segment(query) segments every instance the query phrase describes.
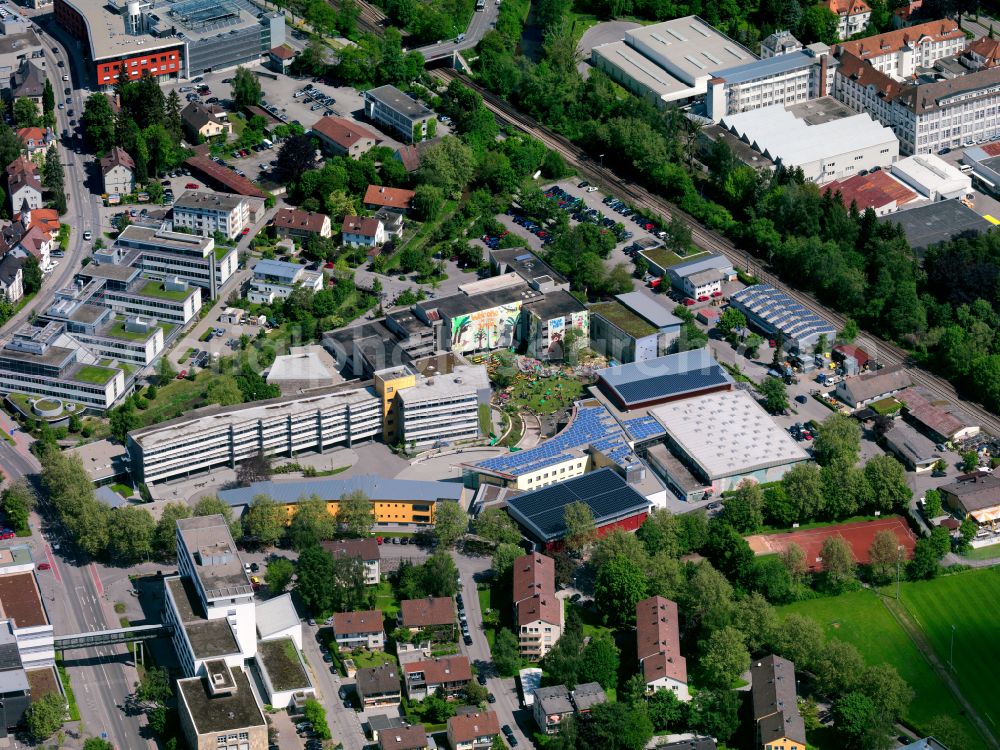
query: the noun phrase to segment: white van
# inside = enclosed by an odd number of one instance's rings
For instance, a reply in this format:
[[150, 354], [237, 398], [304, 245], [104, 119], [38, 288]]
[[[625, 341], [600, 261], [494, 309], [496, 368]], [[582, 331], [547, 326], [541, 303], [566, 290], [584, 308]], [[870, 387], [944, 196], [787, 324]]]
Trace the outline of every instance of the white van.
[[266, 138], [265, 138], [263, 139], [262, 140], [262, 144], [267, 148], [272, 148], [274, 143], [270, 140]]
[[970, 174], [973, 170], [973, 166], [966, 164], [964, 164], [959, 167], [961, 173], [966, 174]]

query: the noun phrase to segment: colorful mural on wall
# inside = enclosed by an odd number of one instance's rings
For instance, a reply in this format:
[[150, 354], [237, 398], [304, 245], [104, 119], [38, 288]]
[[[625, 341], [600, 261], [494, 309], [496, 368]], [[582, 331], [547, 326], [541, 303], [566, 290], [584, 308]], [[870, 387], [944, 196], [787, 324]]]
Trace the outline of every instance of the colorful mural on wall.
[[478, 350], [504, 348], [513, 346], [515, 333], [521, 309], [521, 301], [512, 303], [455, 317], [451, 322], [451, 339], [453, 351], [463, 353]]

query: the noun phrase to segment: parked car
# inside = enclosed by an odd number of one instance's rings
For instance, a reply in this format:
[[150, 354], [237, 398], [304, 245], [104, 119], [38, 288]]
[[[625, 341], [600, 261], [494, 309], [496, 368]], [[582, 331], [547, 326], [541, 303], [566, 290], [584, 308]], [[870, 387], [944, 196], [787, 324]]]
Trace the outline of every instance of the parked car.
[[43, 562], [38, 565], [37, 568], [40, 571], [44, 571], [49, 570], [51, 569], [51, 565], [47, 562]]
[[808, 398], [804, 395], [800, 394], [796, 396], [795, 397], [795, 401], [796, 401], [801, 404], [805, 404], [808, 402]]

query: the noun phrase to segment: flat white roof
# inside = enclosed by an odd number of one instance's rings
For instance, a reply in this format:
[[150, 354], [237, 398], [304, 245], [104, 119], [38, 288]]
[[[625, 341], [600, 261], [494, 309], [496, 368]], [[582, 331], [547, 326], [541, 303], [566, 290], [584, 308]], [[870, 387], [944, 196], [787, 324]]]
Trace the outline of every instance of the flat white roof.
[[624, 42], [640, 52], [658, 65], [671, 71], [680, 79], [689, 85], [695, 85], [700, 79], [712, 77], [716, 71], [755, 61], [758, 57], [749, 50], [720, 32], [696, 16], [688, 16], [641, 27], [626, 32]]
[[933, 192], [949, 194], [971, 190], [971, 177], [962, 173], [959, 169], [933, 154], [920, 154], [901, 159], [890, 166], [892, 174], [927, 197]]
[[647, 88], [664, 101], [670, 101], [694, 96], [707, 90], [707, 86], [702, 90], [687, 84], [655, 64], [623, 41], [618, 41], [593, 47], [592, 53], [603, 59], [640, 85]]
[[785, 430], [781, 429], [751, 395], [737, 389], [677, 401], [652, 408], [649, 413], [662, 423], [671, 440], [713, 480], [785, 464], [808, 460], [809, 456]]
[[766, 107], [724, 117], [720, 124], [750, 144], [773, 161], [781, 160], [786, 166], [798, 166], [851, 153], [881, 145], [894, 146], [898, 154], [898, 141], [892, 130], [876, 122], [866, 113], [810, 125], [803, 119], [798, 118], [780, 103]]

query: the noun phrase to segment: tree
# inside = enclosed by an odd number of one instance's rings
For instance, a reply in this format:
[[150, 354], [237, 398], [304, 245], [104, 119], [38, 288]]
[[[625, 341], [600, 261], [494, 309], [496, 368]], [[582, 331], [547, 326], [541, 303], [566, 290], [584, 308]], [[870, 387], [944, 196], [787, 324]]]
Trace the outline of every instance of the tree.
[[267, 564], [264, 577], [265, 582], [272, 594], [279, 594], [287, 587], [295, 573], [295, 566], [291, 561], [285, 558], [274, 558]]
[[845, 319], [844, 327], [837, 338], [840, 343], [852, 343], [857, 337], [859, 333], [859, 327], [856, 321], [849, 317]]
[[107, 553], [110, 559], [120, 565], [126, 565], [149, 559], [152, 555], [156, 524], [149, 511], [144, 508], [126, 505], [109, 510]]
[[979, 455], [977, 451], [972, 450], [961, 453], [962, 460], [961, 469], [963, 472], [970, 473], [977, 470], [979, 467]]
[[43, 112], [46, 116], [50, 115], [54, 112], [56, 104], [54, 90], [50, 79], [46, 77], [44, 82], [43, 91]]
[[315, 146], [313, 141], [310, 137], [303, 135], [297, 135], [289, 138], [283, 143], [277, 157], [277, 169], [290, 181], [297, 182], [303, 174], [313, 166], [315, 159]]
[[300, 551], [310, 547], [318, 545], [321, 540], [334, 538], [336, 527], [335, 518], [328, 512], [326, 501], [314, 494], [307, 498], [300, 498], [296, 505], [296, 509], [288, 528], [287, 534], [293, 548]]
[[755, 481], [748, 479], [743, 479], [734, 492], [725, 499], [725, 504], [720, 517], [723, 522], [730, 525], [742, 534], [754, 534], [763, 526], [763, 493], [759, 485]]
[[832, 638], [821, 647], [812, 670], [816, 676], [817, 685], [822, 694], [831, 697], [843, 695], [856, 687], [866, 667], [864, 659], [856, 647], [835, 638]]
[[603, 632], [592, 637], [581, 653], [578, 675], [579, 683], [596, 682], [606, 689], [610, 689], [616, 686], [618, 673], [620, 653], [613, 639], [609, 633]]
[[430, 184], [418, 184], [415, 189], [412, 204], [416, 217], [424, 221], [428, 221], [436, 218], [445, 200], [445, 194], [443, 188]]
[[305, 547], [299, 556], [297, 568], [297, 590], [303, 601], [314, 613], [333, 611], [333, 588], [331, 584], [334, 578], [334, 561], [331, 555], [316, 545]]
[[750, 579], [754, 567], [755, 557], [746, 540], [731, 525], [721, 522], [711, 524], [710, 528], [709, 539], [704, 548], [705, 555], [711, 560], [713, 565], [729, 579], [742, 585], [746, 585]]
[[788, 500], [791, 517], [784, 520], [803, 522], [810, 520], [818, 515], [823, 505], [823, 487], [820, 469], [812, 463], [799, 463], [786, 472], [781, 481], [781, 485]]
[[115, 132], [114, 115], [107, 95], [100, 93], [94, 93], [87, 97], [82, 116], [83, 133], [88, 142], [97, 153], [107, 153], [115, 144]]
[[939, 559], [941, 559], [952, 550], [950, 531], [947, 528], [940, 526], [935, 526], [931, 532], [930, 539], [933, 543]]
[[507, 543], [501, 543], [496, 548], [493, 554], [491, 566], [496, 577], [501, 578], [505, 576], [513, 567], [514, 561], [523, 554], [523, 549], [516, 545]]
[[475, 157], [469, 146], [455, 136], [445, 136], [441, 141], [427, 148], [422, 154], [418, 178], [420, 184], [437, 186], [449, 194], [459, 191], [471, 181], [475, 171]]
[[738, 711], [741, 703], [740, 693], [726, 688], [725, 690], [701, 690], [693, 698], [689, 713], [691, 723], [693, 727], [724, 742], [730, 739], [739, 727]]
[[616, 702], [599, 704], [593, 707], [586, 721], [574, 722], [578, 727], [579, 736], [574, 746], [584, 750], [642, 750], [653, 736], [653, 725], [643, 705], [639, 704], [631, 705]]
[[311, 726], [313, 730], [321, 740], [328, 740], [332, 737], [326, 717], [326, 710], [320, 702], [314, 698], [310, 696], [303, 705], [303, 717]]
[[248, 457], [241, 462], [236, 471], [236, 480], [239, 485], [245, 487], [250, 486], [255, 483], [269, 481], [272, 475], [270, 463], [262, 449], [255, 454]]
[[644, 545], [648, 554], [653, 555], [659, 552], [663, 552], [673, 557], [679, 556], [682, 552], [680, 539], [682, 535], [678, 518], [664, 508], [655, 508], [646, 519], [637, 531], [636, 536]]
[[592, 512], [589, 506], [581, 501], [577, 501], [564, 506], [564, 522], [566, 530], [564, 540], [566, 547], [571, 553], [579, 555], [591, 544], [596, 540], [597, 536], [596, 526]]
[[52, 144], [47, 151], [42, 172], [42, 186], [51, 193], [50, 199], [52, 207], [60, 214], [64, 214], [67, 208], [66, 201], [64, 172], [58, 150], [55, 144]]
[[468, 530], [469, 519], [467, 514], [458, 503], [438, 503], [436, 508], [434, 534], [439, 543], [446, 547], [453, 547]]
[[924, 501], [924, 508], [925, 514], [928, 519], [932, 519], [941, 515], [942, 511], [942, 501], [940, 493], [935, 489], [930, 489], [925, 492]]
[[873, 502], [876, 508], [884, 512], [905, 510], [908, 506], [912, 496], [912, 490], [907, 482], [905, 468], [895, 457], [888, 455], [877, 455], [868, 460], [864, 468], [864, 477], [868, 484]]
[[241, 66], [236, 69], [231, 85], [233, 105], [235, 109], [241, 110], [249, 106], [259, 105], [262, 97], [262, 90], [259, 78], [249, 70]]
[[[656, 732], [680, 727], [686, 718], [687, 713], [685, 704], [679, 700], [676, 694], [670, 690], [656, 690], [646, 701], [647, 712]], [[639, 680], [643, 688], [645, 688], [645, 678], [641, 675], [635, 675]]]
[[835, 463], [846, 466], [853, 466], [857, 463], [860, 452], [860, 429], [857, 422], [849, 416], [838, 414], [833, 414], [821, 423], [815, 433], [813, 444], [814, 455], [817, 462], [821, 465], [829, 465]]
[[184, 502], [169, 502], [163, 508], [154, 533], [153, 544], [155, 550], [165, 559], [172, 559], [176, 557], [176, 522], [181, 519], [191, 517], [191, 508]]
[[880, 531], [875, 536], [869, 549], [870, 569], [873, 582], [877, 584], [884, 584], [889, 582], [895, 574], [898, 566], [902, 563], [903, 554], [897, 539], [891, 531]]
[[834, 711], [836, 726], [856, 743], [861, 744], [862, 740], [876, 723], [877, 719], [875, 704], [869, 697], [858, 691], [854, 691], [843, 696], [834, 704]]
[[38, 260], [32, 255], [28, 255], [22, 267], [23, 279], [23, 285], [25, 294], [31, 294], [36, 292], [41, 288], [42, 280], [42, 272]]
[[733, 589], [728, 580], [708, 562], [702, 562], [697, 565], [689, 577], [681, 598], [690, 623], [712, 630], [729, 624], [733, 610]]
[[473, 529], [475, 534], [498, 545], [504, 543], [517, 545], [521, 540], [522, 536], [516, 525], [504, 509], [496, 507], [492, 507], [481, 512], [473, 522]]
[[345, 494], [339, 499], [336, 517], [337, 522], [348, 535], [356, 537], [364, 537], [369, 535], [375, 520], [373, 503], [362, 491], [356, 490]]
[[734, 627], [726, 627], [712, 632], [708, 639], [700, 643], [701, 658], [700, 665], [703, 672], [703, 679], [708, 686], [722, 689], [731, 688], [740, 675], [750, 667], [750, 656], [745, 644], [743, 634]]
[[279, 504], [269, 496], [265, 494], [257, 494], [253, 498], [245, 513], [243, 520], [243, 531], [245, 537], [255, 540], [260, 546], [265, 547], [274, 546], [286, 531], [287, 515], [283, 506]]
[[40, 698], [32, 701], [26, 712], [25, 718], [29, 733], [35, 740], [40, 742], [49, 738], [62, 726], [66, 710], [66, 704], [59, 693], [47, 693]]
[[636, 604], [647, 596], [647, 585], [645, 573], [633, 560], [622, 556], [617, 556], [601, 567], [598, 572], [594, 587], [594, 596], [605, 623], [616, 627], [634, 622]]
[[223, 374], [212, 380], [209, 385], [206, 391], [206, 402], [211, 403], [218, 404], [222, 406], [233, 405], [243, 403], [243, 394], [235, 378], [230, 375]]
[[492, 657], [499, 674], [504, 677], [511, 677], [516, 674], [521, 664], [518, 641], [516, 636], [508, 629], [504, 628], [497, 631], [492, 650]]
[[824, 635], [821, 627], [815, 620], [797, 613], [793, 613], [784, 618], [781, 628], [776, 630], [774, 636], [774, 645], [776, 653], [794, 662], [798, 668], [809, 670], [816, 662], [821, 652], [824, 642]]
[[158, 382], [161, 386], [167, 383], [171, 380], [176, 377], [177, 373], [168, 357], [162, 356], [160, 359], [157, 372], [158, 374]]
[[648, 556], [644, 546], [640, 540], [633, 534], [620, 529], [614, 529], [601, 538], [593, 548], [589, 560], [590, 566], [595, 570], [599, 570], [609, 561], [615, 557], [620, 556], [632, 559], [637, 564], [644, 569], [647, 569]]
[[821, 548], [822, 565], [826, 587], [833, 592], [838, 592], [844, 589], [854, 579], [855, 569], [855, 563], [850, 547], [843, 537], [837, 536], [830, 536], [825, 539]]
[[785, 383], [781, 380], [777, 378], [768, 376], [760, 383], [759, 390], [764, 399], [765, 408], [772, 413], [776, 414], [785, 411], [789, 405], [787, 391]]
[[800, 546], [792, 542], [779, 554], [782, 564], [786, 567], [794, 582], [799, 583], [808, 571], [808, 562], [806, 561], [804, 552]]
[[18, 129], [30, 127], [36, 127], [42, 124], [37, 105], [29, 98], [22, 97], [15, 100], [13, 107], [14, 126]]
[[963, 554], [967, 554], [971, 547], [971, 543], [978, 531], [978, 525], [971, 518], [966, 518], [961, 523], [959, 531], [958, 551]]
[[29, 482], [23, 477], [19, 477], [4, 489], [0, 498], [0, 504], [12, 528], [18, 531], [27, 531], [29, 524], [29, 517], [37, 502], [37, 495]]
[[127, 400], [122, 405], [111, 411], [109, 420], [111, 435], [120, 443], [125, 445], [128, 433], [140, 426], [140, 419], [136, 413], [131, 400]]
[[745, 329], [747, 325], [746, 319], [742, 312], [732, 306], [726, 308], [720, 317], [716, 327], [724, 336], [729, 337], [738, 331]]
[[167, 702], [173, 693], [169, 674], [167, 670], [159, 667], [150, 667], [144, 673], [141, 680], [136, 686], [135, 695], [138, 700], [148, 703], [163, 704]]
[[931, 579], [937, 575], [940, 558], [934, 542], [928, 538], [922, 538], [917, 541], [912, 558], [906, 567], [907, 577], [912, 580]]
[[99, 738], [88, 738], [83, 745], [83, 750], [115, 750], [114, 746], [109, 741]]

